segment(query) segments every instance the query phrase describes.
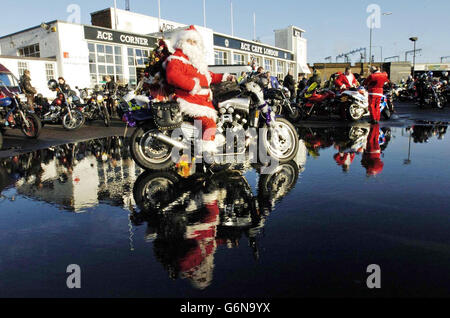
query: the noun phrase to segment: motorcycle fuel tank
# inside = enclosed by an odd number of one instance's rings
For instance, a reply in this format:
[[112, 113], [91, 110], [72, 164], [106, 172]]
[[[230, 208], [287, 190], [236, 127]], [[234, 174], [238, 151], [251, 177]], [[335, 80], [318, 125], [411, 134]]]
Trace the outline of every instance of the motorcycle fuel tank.
[[219, 103], [218, 107], [227, 109], [227, 108], [232, 107], [236, 110], [239, 110], [244, 111], [248, 113], [250, 108], [250, 98], [246, 97], [247, 98], [233, 98], [220, 103]]

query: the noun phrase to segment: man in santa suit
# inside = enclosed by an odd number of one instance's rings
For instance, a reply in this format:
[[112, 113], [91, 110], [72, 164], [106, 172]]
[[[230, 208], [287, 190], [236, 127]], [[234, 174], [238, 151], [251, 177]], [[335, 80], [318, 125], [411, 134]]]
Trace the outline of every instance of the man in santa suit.
[[369, 96], [368, 103], [369, 101], [369, 109], [371, 117], [371, 123], [376, 124], [380, 121], [380, 105], [381, 99], [383, 95], [383, 88], [386, 82], [389, 82], [388, 76], [386, 72], [380, 72], [377, 66], [372, 66], [370, 70], [371, 74], [368, 77], [365, 82], [368, 90]]
[[180, 106], [180, 110], [186, 115], [202, 121], [203, 141], [202, 145], [203, 151], [212, 152], [217, 152], [217, 147], [224, 139], [222, 134], [220, 140], [215, 140], [217, 112], [212, 103], [212, 93], [210, 89], [210, 84], [218, 83], [224, 81], [234, 79], [228, 74], [215, 74], [209, 71], [205, 55], [205, 50], [202, 38], [199, 32], [192, 26], [180, 32], [174, 45], [175, 53], [168, 57], [165, 62], [166, 74], [166, 79], [169, 85], [174, 86], [176, 99]]
[[345, 69], [345, 73], [340, 74], [337, 78], [335, 82], [336, 87], [341, 90], [346, 90], [352, 88], [357, 87], [359, 84], [354, 75], [352, 72], [350, 67], [346, 67]]
[[384, 164], [381, 160], [381, 149], [379, 143], [379, 124], [372, 124], [369, 133], [367, 140], [367, 145], [364, 151], [361, 162], [362, 166], [366, 169], [367, 176], [374, 176], [382, 172]]

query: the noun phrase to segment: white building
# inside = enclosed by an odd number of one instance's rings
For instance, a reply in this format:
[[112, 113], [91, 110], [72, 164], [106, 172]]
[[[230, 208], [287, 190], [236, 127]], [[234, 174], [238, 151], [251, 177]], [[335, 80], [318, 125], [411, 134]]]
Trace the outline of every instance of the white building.
[[[90, 87], [103, 82], [103, 75], [113, 75], [117, 81], [134, 85], [138, 78], [140, 71], [144, 69], [147, 59], [157, 40], [156, 36], [161, 30], [165, 34], [170, 34], [170, 31], [186, 25], [124, 10], [109, 8], [91, 14], [92, 26], [70, 23], [62, 21], [54, 21], [11, 34], [0, 37], [0, 62], [8, 60], [5, 64], [17, 77], [21, 76], [25, 66], [30, 68], [32, 75], [32, 84], [41, 92], [50, 97], [54, 95], [45, 88], [50, 75], [61, 76], [73, 87]], [[195, 26], [203, 37], [207, 51], [207, 60], [210, 65], [236, 64], [247, 65], [254, 58], [258, 64], [281, 78], [291, 69], [294, 73], [310, 73], [306, 63], [307, 41], [303, 37], [304, 30], [291, 26], [274, 32], [276, 47], [223, 34], [215, 33], [212, 29]], [[49, 70], [53, 64], [53, 73]]]

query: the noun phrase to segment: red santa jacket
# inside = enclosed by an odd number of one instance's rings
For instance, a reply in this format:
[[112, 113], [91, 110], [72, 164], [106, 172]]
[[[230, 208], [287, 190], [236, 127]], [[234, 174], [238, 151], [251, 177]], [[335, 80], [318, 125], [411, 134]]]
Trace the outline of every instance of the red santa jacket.
[[368, 89], [369, 94], [372, 95], [378, 95], [382, 96], [383, 94], [383, 88], [385, 83], [389, 81], [388, 76], [386, 72], [375, 72], [368, 76], [366, 80], [366, 85]]
[[188, 57], [178, 48], [174, 54], [168, 57], [165, 63], [166, 71], [166, 77], [168, 84], [174, 86], [177, 100], [180, 105], [180, 109], [183, 113], [192, 117], [207, 117], [216, 120], [217, 116], [217, 112], [212, 103], [212, 94], [210, 88], [210, 84], [218, 83], [226, 79], [224, 74], [217, 74], [210, 72], [201, 72], [190, 62]]
[[357, 85], [357, 81], [354, 75], [353, 74], [349, 74], [351, 75], [351, 83], [345, 74], [340, 74], [337, 79], [336, 78], [335, 85], [338, 87], [336, 88], [341, 88], [342, 85], [345, 85], [346, 88], [349, 88], [355, 85]]

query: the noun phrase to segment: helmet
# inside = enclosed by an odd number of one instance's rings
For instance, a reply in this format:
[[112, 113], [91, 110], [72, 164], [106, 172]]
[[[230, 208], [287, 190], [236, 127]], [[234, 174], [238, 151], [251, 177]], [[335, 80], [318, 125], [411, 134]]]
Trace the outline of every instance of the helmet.
[[54, 102], [57, 106], [60, 106], [62, 103], [61, 99], [55, 99]]
[[433, 72], [431, 71], [430, 70], [427, 74], [428, 77], [433, 77]]
[[446, 71], [442, 72], [442, 76], [445, 77], [449, 76], [448, 75], [448, 73], [449, 72]]
[[58, 86], [58, 84], [56, 80], [52, 79], [48, 81], [48, 88], [51, 90], [56, 90], [56, 89]]

